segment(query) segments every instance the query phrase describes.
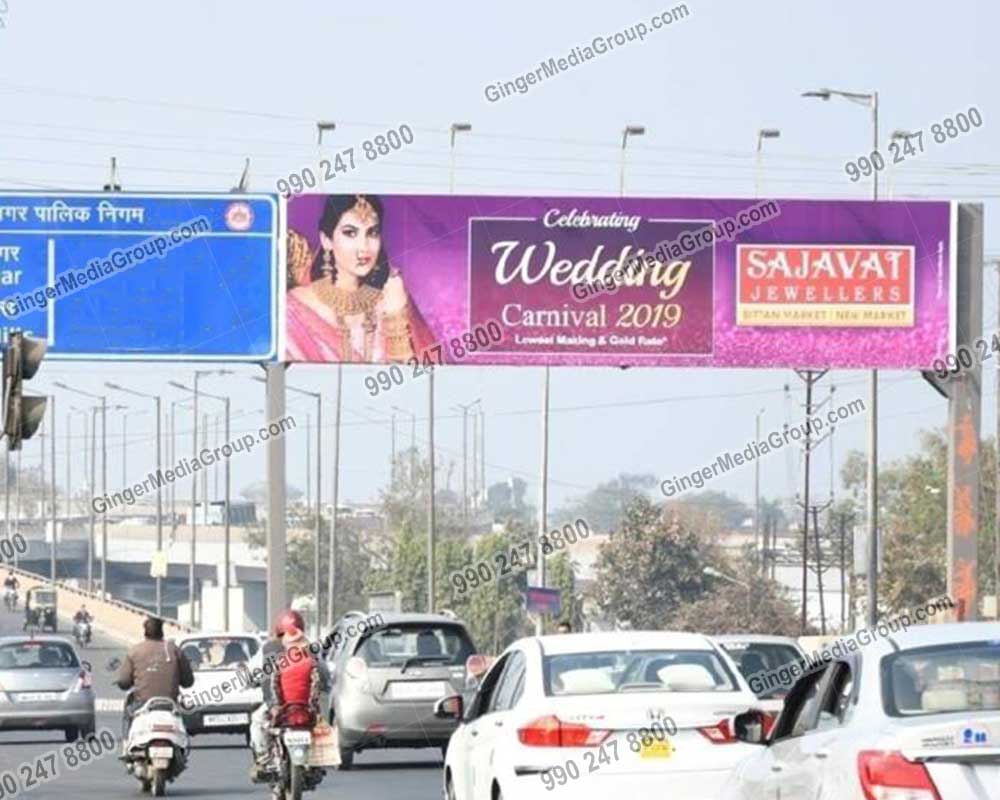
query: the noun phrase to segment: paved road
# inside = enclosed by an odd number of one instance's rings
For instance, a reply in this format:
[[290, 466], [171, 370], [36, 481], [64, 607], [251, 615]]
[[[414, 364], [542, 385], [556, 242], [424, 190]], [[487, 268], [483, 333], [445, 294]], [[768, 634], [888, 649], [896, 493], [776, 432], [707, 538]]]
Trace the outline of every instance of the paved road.
[[[371, 751], [363, 753], [356, 758], [354, 769], [348, 772], [329, 770], [319, 789], [305, 796], [312, 798], [335, 797], [339, 800], [437, 800], [441, 797], [440, 782], [441, 757], [438, 749]], [[263, 798], [270, 797], [267, 785], [252, 785], [248, 778], [250, 755], [239, 736], [211, 735], [195, 737], [188, 769], [167, 788], [167, 797], [224, 798], [250, 794]], [[79, 800], [83, 798], [142, 798], [138, 781], [127, 775], [113, 754], [72, 772], [60, 767], [60, 776], [30, 790], [26, 796], [36, 800]], [[42, 755], [65, 746], [62, 731], [54, 732], [0, 732], [0, 771], [16, 769], [23, 764], [32, 764]], [[113, 674], [105, 668], [112, 657], [124, 654], [123, 646], [99, 637], [82, 656], [93, 664], [97, 698], [114, 701], [124, 694], [111, 684]], [[0, 609], [0, 636], [19, 632], [22, 619]], [[120, 730], [120, 713], [99, 710], [97, 728], [110, 728], [117, 735]], [[107, 701], [98, 708], [112, 706]]]

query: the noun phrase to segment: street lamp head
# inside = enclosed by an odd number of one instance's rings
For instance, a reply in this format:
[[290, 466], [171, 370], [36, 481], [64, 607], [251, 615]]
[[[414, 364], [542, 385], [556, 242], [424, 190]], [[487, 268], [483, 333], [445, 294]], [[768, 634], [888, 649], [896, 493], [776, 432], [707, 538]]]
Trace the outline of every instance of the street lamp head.
[[763, 139], [772, 138], [780, 138], [781, 133], [779, 129], [773, 128], [764, 128], [759, 130], [759, 138]]
[[803, 97], [807, 97], [818, 98], [827, 101], [831, 98], [831, 90], [827, 89], [821, 89], [819, 90], [804, 92], [800, 95]]
[[451, 123], [451, 130], [453, 133], [460, 132], [467, 132], [471, 131], [472, 127], [470, 123]]
[[330, 121], [317, 121], [317, 132], [318, 136], [317, 141], [317, 145], [322, 145], [323, 133], [327, 131], [334, 131], [336, 126], [334, 122]]
[[631, 135], [635, 136], [644, 135], [646, 131], [645, 127], [641, 125], [627, 125], [624, 130], [625, 135]]
[[169, 381], [167, 384], [175, 388], [177, 388], [187, 392], [193, 391], [188, 387], [176, 381]]
[[904, 140], [917, 135], [917, 132], [910, 131], [897, 129], [892, 132], [891, 137], [892, 140]]

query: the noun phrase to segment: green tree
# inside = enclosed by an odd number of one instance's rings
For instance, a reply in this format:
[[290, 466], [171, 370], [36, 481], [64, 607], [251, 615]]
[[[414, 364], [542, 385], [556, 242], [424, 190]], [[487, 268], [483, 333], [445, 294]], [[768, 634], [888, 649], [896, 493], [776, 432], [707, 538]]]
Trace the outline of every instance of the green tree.
[[[480, 652], [499, 653], [512, 641], [527, 633], [524, 609], [524, 594], [527, 584], [525, 568], [528, 564], [521, 559], [522, 551], [516, 547], [528, 539], [519, 526], [514, 525], [504, 532], [485, 535], [476, 541], [470, 562], [464, 566], [479, 571], [479, 564], [488, 564], [493, 578], [465, 592], [454, 608], [469, 626]], [[512, 550], [518, 554], [511, 560]], [[511, 564], [512, 560], [518, 560], [518, 565]]]
[[[369, 591], [399, 590], [402, 594], [402, 610], [423, 612], [427, 610], [427, 514], [429, 463], [407, 451], [398, 456], [394, 483], [382, 493], [380, 504], [385, 523], [384, 562], [368, 573], [365, 583]], [[438, 503], [435, 531], [435, 609], [450, 608], [456, 611], [448, 582], [450, 573], [467, 566], [471, 558], [471, 548], [461, 534], [461, 516], [454, 507]]]
[[726, 575], [736, 579], [750, 588], [738, 585], [724, 579], [708, 577], [710, 590], [691, 603], [681, 606], [671, 620], [670, 628], [708, 634], [747, 633], [792, 636], [800, 635], [800, 612], [789, 599], [784, 588], [777, 582], [761, 577], [754, 549], [747, 547], [741, 559], [724, 561], [717, 569]]
[[581, 497], [570, 501], [567, 505], [552, 514], [552, 521], [556, 525], [582, 517], [594, 532], [610, 532], [620, 529], [626, 508], [638, 497], [649, 499], [648, 491], [656, 487], [658, 482], [655, 476], [650, 474], [621, 474], [610, 481], [601, 484]]
[[562, 610], [557, 620], [547, 620], [546, 630], [554, 627], [554, 623], [565, 620], [569, 622], [575, 632], [583, 629], [583, 611], [584, 597], [577, 591], [574, 565], [568, 555], [564, 552], [550, 555], [547, 565], [547, 577], [546, 582], [548, 587], [560, 590]]
[[668, 501], [667, 506], [685, 508], [708, 513], [709, 523], [724, 529], [735, 530], [740, 529], [747, 520], [752, 518], [753, 510], [742, 501], [723, 492], [712, 490], [705, 490], [692, 494], [686, 494], [676, 500]]
[[[942, 430], [921, 431], [918, 438], [919, 452], [879, 467], [879, 525], [883, 543], [883, 569], [880, 579], [880, 612], [884, 613], [911, 608], [945, 592], [947, 585], [947, 440]], [[985, 533], [994, 531], [996, 442], [986, 441], [981, 444], [979, 461], [981, 481], [978, 532], [978, 585], [984, 593], [993, 587], [993, 537]], [[866, 476], [866, 459], [862, 453], [851, 452], [842, 470], [842, 479], [857, 499], [864, 496]], [[863, 505], [856, 508], [856, 518], [864, 525]]]
[[605, 614], [618, 621], [627, 622], [635, 629], [663, 629], [682, 604], [696, 600], [704, 592], [705, 578], [702, 572], [703, 565], [710, 561], [711, 551], [706, 543], [708, 531], [697, 532], [689, 526], [682, 511], [676, 510], [667, 514], [644, 497], [636, 497], [626, 511], [621, 530], [613, 533], [602, 547], [597, 560], [597, 600]]

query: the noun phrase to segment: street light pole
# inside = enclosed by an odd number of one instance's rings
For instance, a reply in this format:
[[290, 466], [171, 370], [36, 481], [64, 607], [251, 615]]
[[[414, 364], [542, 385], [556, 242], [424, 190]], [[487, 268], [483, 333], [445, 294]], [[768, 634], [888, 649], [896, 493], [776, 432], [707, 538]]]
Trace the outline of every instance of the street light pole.
[[[543, 539], [547, 531], [548, 468], [549, 420], [550, 368], [545, 365], [544, 372], [542, 407], [542, 442], [538, 539], [536, 548], [538, 564], [538, 586], [544, 588], [546, 584], [546, 568], [543, 550]], [[536, 620], [536, 635], [541, 635], [543, 631], [543, 612], [538, 612]]]
[[[102, 495], [107, 495], [107, 431], [106, 424], [107, 396], [94, 394], [58, 381], [53, 385], [67, 391], [100, 401], [100, 405], [91, 407], [91, 475], [90, 492], [92, 496], [90, 503], [90, 537], [88, 551], [88, 590], [93, 592], [93, 568], [95, 532], [96, 522], [93, 499], [95, 491], [96, 475], [96, 412], [101, 411], [102, 431]], [[103, 513], [102, 519], [101, 599], [107, 599], [107, 514]]]
[[[322, 393], [309, 391], [286, 384], [286, 390], [310, 397], [316, 400], [316, 438], [315, 443], [316, 455], [316, 467], [315, 512], [313, 566], [313, 590], [315, 605], [314, 627], [316, 639], [320, 638], [321, 602], [321, 528], [322, 506], [321, 494], [322, 478]], [[264, 379], [255, 376], [254, 380], [267, 383]], [[307, 486], [310, 479], [307, 475]]]
[[341, 442], [340, 434], [341, 426], [342, 392], [342, 364], [337, 364], [337, 393], [335, 409], [334, 452], [331, 523], [330, 528], [329, 547], [327, 612], [326, 619], [328, 631], [333, 627], [335, 581], [337, 517], [337, 508], [339, 501], [339, 473]]
[[[50, 579], [54, 584], [56, 580], [56, 569], [57, 523], [58, 519], [56, 505], [57, 501], [56, 488], [56, 451], [55, 447], [56, 435], [56, 399], [54, 395], [49, 395], [49, 405], [51, 413], [51, 429], [49, 433], [51, 462], [50, 468], [51, 472], [50, 478], [51, 484], [50, 494], [51, 502], [51, 521], [52, 525], [50, 557]], [[70, 453], [67, 452], [67, 460]]]
[[[135, 396], [153, 400], [156, 419], [156, 467], [158, 479], [161, 480], [162, 466], [161, 396], [146, 393], [127, 388], [115, 383], [105, 382], [105, 387], [120, 392]], [[158, 490], [156, 494], [157, 502], [157, 519], [156, 550], [159, 555], [163, 553], [163, 503], [162, 490]], [[156, 615], [162, 617], [162, 578], [158, 573], [155, 581]], [[123, 481], [123, 486], [127, 485], [127, 476]]]
[[780, 130], [773, 128], [764, 128], [758, 130], [755, 160], [755, 198], [759, 198], [761, 186], [762, 148], [763, 139], [776, 138], [780, 138]]
[[[878, 370], [872, 369], [869, 375], [869, 404], [867, 422], [867, 442], [868, 446], [867, 463], [867, 551], [868, 555], [867, 572], [867, 623], [874, 627], [878, 618], [878, 508], [877, 497], [878, 481], [877, 477], [878, 455]], [[828, 101], [831, 96], [838, 96], [855, 103], [869, 106], [872, 111], [873, 152], [878, 150], [879, 110], [879, 96], [877, 90], [868, 93], [848, 92], [824, 88], [820, 90], [802, 93], [804, 97], [812, 97]], [[878, 201], [878, 170], [873, 170], [873, 201]]]
[[467, 132], [471, 131], [471, 124], [467, 123], [452, 123], [450, 130], [450, 154], [449, 177], [449, 193], [454, 194], [455, 158], [455, 148], [456, 134], [459, 132]]
[[621, 152], [620, 167], [619, 196], [623, 198], [625, 189], [626, 146], [629, 136], [637, 136], [644, 135], [646, 131], [645, 127], [640, 125], [626, 125], [623, 131]]

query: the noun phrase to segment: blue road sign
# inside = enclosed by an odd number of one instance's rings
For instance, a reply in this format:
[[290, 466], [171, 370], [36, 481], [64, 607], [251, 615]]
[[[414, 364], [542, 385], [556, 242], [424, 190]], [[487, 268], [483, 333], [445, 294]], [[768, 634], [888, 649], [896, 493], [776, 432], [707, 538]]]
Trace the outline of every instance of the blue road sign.
[[279, 216], [276, 197], [268, 195], [191, 195], [111, 193], [69, 194], [0, 193], [0, 322], [4, 332], [18, 329], [49, 342], [47, 358], [80, 359], [202, 361], [267, 361], [276, 359], [279, 286], [278, 247]]

